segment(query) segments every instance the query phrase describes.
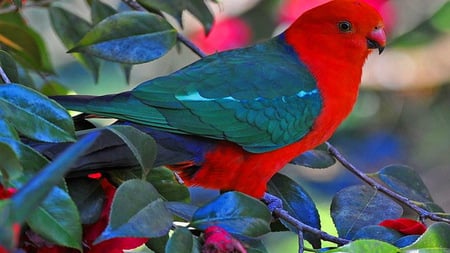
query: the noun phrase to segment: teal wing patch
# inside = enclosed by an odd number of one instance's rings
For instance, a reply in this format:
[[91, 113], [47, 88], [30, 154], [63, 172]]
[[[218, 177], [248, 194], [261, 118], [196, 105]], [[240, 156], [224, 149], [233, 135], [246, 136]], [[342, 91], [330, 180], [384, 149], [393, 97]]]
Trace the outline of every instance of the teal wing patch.
[[[141, 102], [157, 110], [152, 119], [144, 121], [145, 123], [171, 132], [200, 135], [206, 137], [231, 141], [240, 145], [248, 151], [258, 153], [273, 150], [297, 141], [309, 132], [322, 107], [321, 97], [314, 78], [288, 45], [284, 44], [282, 37], [277, 37], [267, 42], [252, 47], [220, 53], [207, 57], [166, 77], [158, 78], [141, 84], [130, 93]], [[165, 127], [162, 123], [167, 122]]]

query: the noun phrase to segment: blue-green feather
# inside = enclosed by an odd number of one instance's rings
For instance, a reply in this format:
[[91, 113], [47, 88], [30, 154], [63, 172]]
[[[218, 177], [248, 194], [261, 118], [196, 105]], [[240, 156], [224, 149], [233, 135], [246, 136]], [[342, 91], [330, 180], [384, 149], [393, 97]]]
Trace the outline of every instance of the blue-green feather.
[[[224, 139], [237, 143], [250, 152], [264, 152], [276, 149], [299, 140], [308, 133], [315, 119], [319, 114], [322, 104], [315, 80], [307, 68], [300, 60], [289, 45], [285, 43], [283, 37], [279, 36], [267, 42], [252, 47], [224, 52], [209, 56], [166, 77], [144, 83], [132, 91], [133, 96], [145, 104], [157, 108], [169, 123], [170, 127], [191, 134], [197, 134], [216, 139]], [[184, 111], [185, 120], [181, 120], [173, 113], [173, 109]]]

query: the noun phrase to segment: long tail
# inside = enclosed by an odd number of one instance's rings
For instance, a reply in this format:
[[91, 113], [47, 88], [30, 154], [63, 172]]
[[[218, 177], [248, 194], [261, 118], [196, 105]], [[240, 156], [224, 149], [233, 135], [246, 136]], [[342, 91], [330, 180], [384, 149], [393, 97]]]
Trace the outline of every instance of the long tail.
[[80, 95], [58, 96], [50, 97], [67, 109], [70, 110], [88, 113], [91, 114], [96, 114], [102, 116], [108, 116], [122, 119], [122, 117], [126, 117], [130, 107], [132, 108], [135, 103], [140, 102], [135, 99], [132, 99], [132, 96], [130, 92], [124, 92], [122, 93], [109, 95], [99, 96]]
[[[128, 169], [140, 166], [138, 162], [128, 147], [120, 138], [110, 131], [101, 129], [101, 133], [97, 140], [77, 162], [72, 166], [69, 176], [75, 176], [86, 175], [90, 173], [121, 169]], [[204, 138], [182, 135], [173, 134], [153, 129], [149, 127], [132, 124], [133, 126], [150, 135], [154, 138], [157, 144], [157, 154], [154, 166], [188, 164], [202, 165], [204, 154], [209, 150], [214, 148], [216, 141]], [[53, 160], [68, 147], [71, 143], [43, 143], [30, 140], [26, 143], [31, 146], [49, 159]]]

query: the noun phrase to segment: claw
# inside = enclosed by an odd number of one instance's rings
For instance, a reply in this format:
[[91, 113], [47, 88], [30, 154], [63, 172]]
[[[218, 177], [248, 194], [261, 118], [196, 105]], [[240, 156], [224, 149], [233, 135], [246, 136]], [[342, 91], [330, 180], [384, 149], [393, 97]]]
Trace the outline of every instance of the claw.
[[266, 192], [266, 194], [265, 192], [262, 199], [261, 199], [267, 206], [271, 213], [272, 213], [277, 209], [282, 209], [283, 207], [282, 200], [279, 198], [273, 195]]

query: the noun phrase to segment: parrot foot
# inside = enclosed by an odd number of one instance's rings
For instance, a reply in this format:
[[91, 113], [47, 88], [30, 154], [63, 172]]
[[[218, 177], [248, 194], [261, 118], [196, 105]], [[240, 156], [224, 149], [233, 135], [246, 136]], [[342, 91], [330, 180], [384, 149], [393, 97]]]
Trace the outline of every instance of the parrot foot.
[[261, 200], [266, 204], [271, 213], [272, 213], [277, 209], [282, 209], [283, 207], [282, 200], [279, 198], [273, 195], [266, 192], [263, 196]]

